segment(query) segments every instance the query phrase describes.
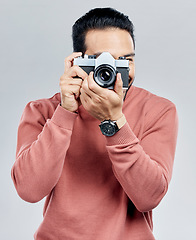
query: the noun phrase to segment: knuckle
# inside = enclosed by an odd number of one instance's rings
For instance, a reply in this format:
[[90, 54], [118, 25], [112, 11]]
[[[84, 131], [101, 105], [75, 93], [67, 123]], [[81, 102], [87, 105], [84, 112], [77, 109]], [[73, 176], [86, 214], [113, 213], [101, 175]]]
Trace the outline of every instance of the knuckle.
[[69, 72], [71, 76], [72, 75], [76, 75], [75, 76], [78, 74], [79, 70], [78, 68], [80, 68], [76, 65], [75, 65], [71, 67]]
[[73, 53], [65, 57], [64, 62], [70, 62], [73, 58]]
[[82, 84], [82, 90], [86, 92], [88, 91], [88, 88], [86, 84]]
[[80, 66], [74, 65], [70, 68], [73, 70], [77, 70], [79, 67]]
[[60, 88], [62, 93], [63, 92], [67, 92], [68, 89], [61, 85]]
[[80, 69], [81, 68], [77, 65], [73, 65], [72, 68], [73, 69], [76, 71], [79, 71]]
[[90, 82], [88, 85], [90, 90], [92, 91], [96, 90], [95, 89], [94, 83]]
[[102, 102], [102, 101], [100, 97], [95, 97], [94, 99], [94, 103], [97, 104], [103, 103]]
[[104, 95], [102, 95], [102, 96], [105, 101], [109, 101], [111, 98], [109, 95], [110, 91], [109, 94], [107, 90], [106, 92], [105, 90]]
[[62, 85], [67, 85], [67, 78], [62, 78], [64, 79], [60, 79], [59, 84]]
[[63, 74], [60, 78], [61, 81], [65, 79], [65, 74]]

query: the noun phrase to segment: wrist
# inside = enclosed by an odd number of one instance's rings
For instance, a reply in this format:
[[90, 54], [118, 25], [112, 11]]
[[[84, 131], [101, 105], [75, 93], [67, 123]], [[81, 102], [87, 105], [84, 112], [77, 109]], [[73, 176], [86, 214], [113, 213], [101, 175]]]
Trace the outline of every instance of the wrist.
[[125, 124], [126, 123], [126, 119], [124, 115], [124, 113], [119, 119], [115, 120], [105, 120], [101, 122], [99, 126], [101, 130], [102, 134], [108, 137], [110, 137], [117, 133]]
[[116, 123], [119, 129], [121, 129], [125, 124], [127, 122], [124, 114], [122, 114], [122, 115], [118, 120], [117, 118]]
[[76, 111], [67, 109], [66, 107], [62, 106], [61, 102], [60, 104], [60, 108], [61, 107], [67, 111], [69, 111], [69, 112], [78, 114], [78, 113], [77, 109]]
[[71, 102], [69, 102], [65, 100], [62, 98], [61, 99], [60, 106], [68, 111], [73, 112], [73, 113], [77, 112], [78, 108], [78, 104]]

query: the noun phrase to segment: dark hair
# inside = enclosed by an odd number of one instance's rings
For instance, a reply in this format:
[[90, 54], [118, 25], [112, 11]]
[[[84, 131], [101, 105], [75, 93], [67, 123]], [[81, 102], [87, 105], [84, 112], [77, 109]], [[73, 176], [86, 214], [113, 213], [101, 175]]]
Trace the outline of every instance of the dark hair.
[[72, 30], [73, 48], [74, 52], [82, 52], [84, 53], [86, 51], [85, 40], [86, 33], [90, 30], [95, 29], [100, 29], [113, 28], [111, 27], [122, 29], [128, 31], [131, 36], [133, 40], [134, 46], [135, 48], [134, 28], [133, 24], [126, 15], [114, 9], [110, 8], [96, 8], [91, 10], [77, 20], [74, 24], [72, 28]]

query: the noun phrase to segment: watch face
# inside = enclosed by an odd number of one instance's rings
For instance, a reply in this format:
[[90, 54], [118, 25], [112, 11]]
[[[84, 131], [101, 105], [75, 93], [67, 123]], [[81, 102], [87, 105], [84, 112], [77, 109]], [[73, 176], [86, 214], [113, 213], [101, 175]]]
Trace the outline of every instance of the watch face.
[[105, 121], [100, 124], [100, 128], [103, 135], [104, 134], [106, 136], [113, 136], [117, 131], [117, 127], [115, 123], [111, 121], [107, 121], [107, 120]]

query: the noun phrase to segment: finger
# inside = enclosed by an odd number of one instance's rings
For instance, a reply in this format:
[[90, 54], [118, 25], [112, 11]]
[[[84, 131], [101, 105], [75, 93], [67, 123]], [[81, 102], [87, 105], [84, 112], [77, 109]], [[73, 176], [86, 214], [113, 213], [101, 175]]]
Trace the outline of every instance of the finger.
[[80, 78], [85, 79], [88, 75], [82, 68], [76, 65], [74, 66], [71, 67], [71, 69], [70, 67], [66, 73], [67, 76], [70, 77], [76, 77], [76, 76]]
[[106, 89], [103, 88], [98, 85], [95, 81], [93, 77], [93, 74], [95, 73], [91, 72], [90, 73], [88, 79], [87, 77], [88, 87], [90, 90], [91, 91], [100, 96], [104, 96], [105, 92]]
[[81, 88], [80, 91], [80, 100], [84, 108], [87, 110], [89, 109], [90, 104], [92, 101], [91, 97], [86, 93], [84, 89]]
[[88, 84], [87, 77], [86, 77], [83, 82], [82, 85], [81, 89], [80, 90], [81, 94], [84, 95], [89, 96], [87, 97], [91, 98], [92, 93], [89, 89]]
[[69, 78], [62, 76], [60, 79], [60, 84], [59, 82], [60, 86], [65, 85], [65, 86], [70, 85], [77, 85], [81, 87], [82, 85], [83, 80], [80, 78]]
[[107, 100], [107, 96], [108, 90], [102, 88], [101, 87], [102, 91], [106, 91], [104, 95], [103, 92], [101, 96], [101, 94], [98, 94], [89, 89], [87, 78], [85, 78], [85, 80], [83, 82], [82, 87], [80, 91], [81, 91], [81, 95], [86, 97], [85, 98], [86, 102], [88, 102], [96, 105], [99, 104], [100, 104], [105, 101], [106, 98]]
[[69, 85], [66, 85], [68, 86], [61, 86], [61, 91], [64, 96], [69, 97], [73, 95], [75, 95], [76, 99], [79, 97], [80, 93], [80, 86], [76, 85], [71, 85], [73, 86]]
[[87, 99], [86, 101], [87, 98], [86, 96], [87, 96], [84, 90], [84, 89], [81, 88], [80, 91], [80, 100], [83, 106], [87, 103]]
[[114, 87], [114, 90], [120, 97], [123, 93], [123, 89], [122, 91], [123, 84], [121, 76], [121, 73], [117, 73], [117, 75]]
[[74, 58], [78, 57], [82, 55], [82, 52], [73, 52], [72, 54], [65, 58], [64, 63], [64, 72], [66, 73], [68, 69], [72, 66]]
[[83, 90], [88, 91], [89, 87], [88, 86], [87, 76], [83, 81], [82, 86]]

